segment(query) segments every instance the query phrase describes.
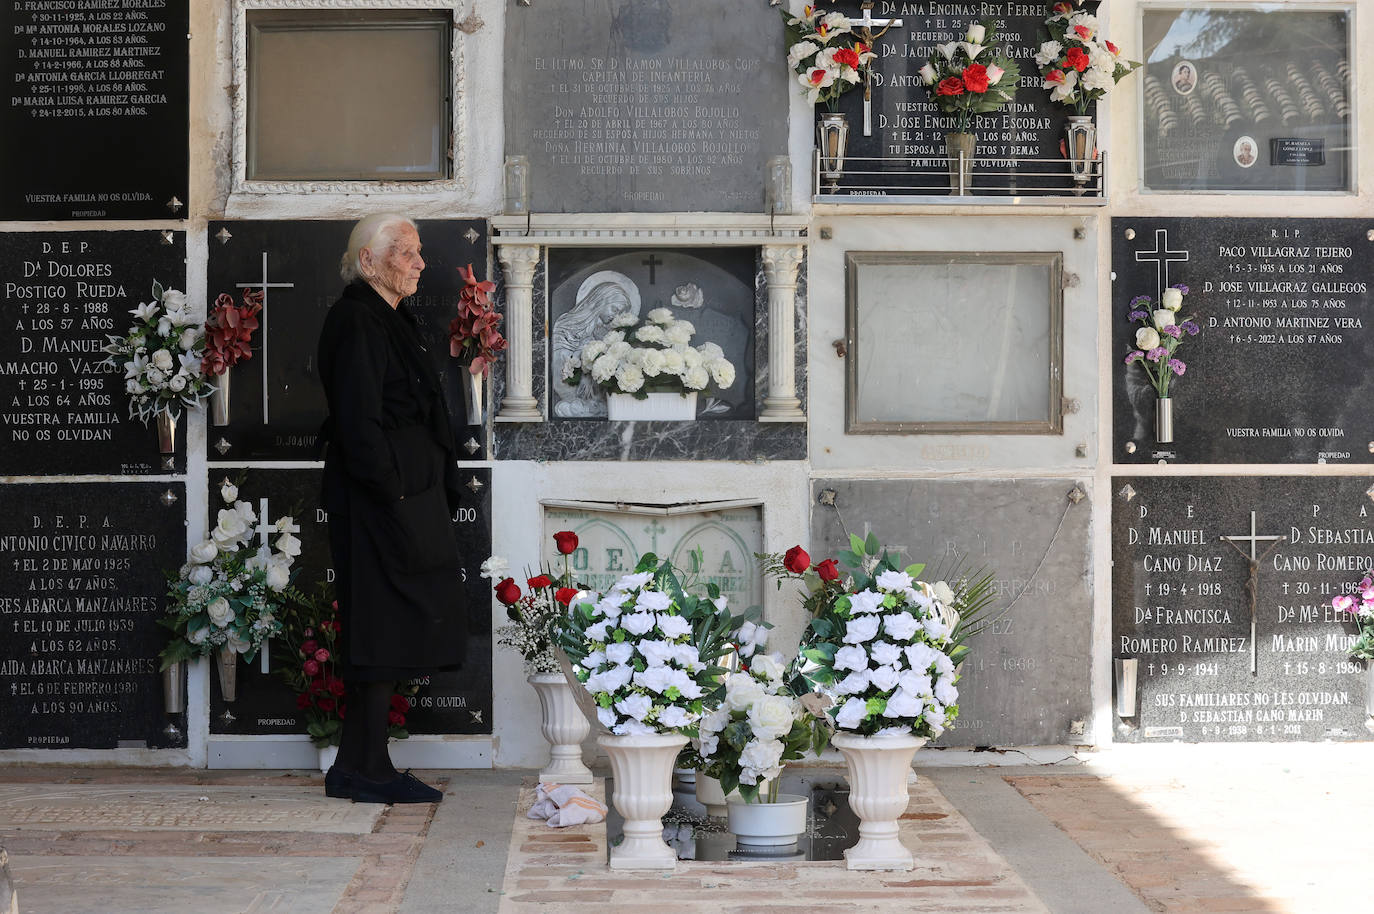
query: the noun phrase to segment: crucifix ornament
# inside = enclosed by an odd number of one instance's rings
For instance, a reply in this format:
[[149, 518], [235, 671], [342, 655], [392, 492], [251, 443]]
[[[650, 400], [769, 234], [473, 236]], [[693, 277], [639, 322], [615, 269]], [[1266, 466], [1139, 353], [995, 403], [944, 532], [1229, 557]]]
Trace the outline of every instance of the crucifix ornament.
[[[850, 20], [855, 32], [872, 51], [877, 39], [882, 37], [892, 26], [903, 26], [903, 19], [873, 19], [871, 14], [874, 4], [871, 0], [866, 0], [861, 5], [863, 15], [861, 19]], [[872, 71], [870, 67], [864, 70], [863, 135], [872, 136], [871, 92], [872, 80]], [[882, 27], [877, 33], [872, 30], [875, 26]]]
[[[1285, 536], [1257, 535], [1256, 511], [1251, 510], [1250, 515], [1250, 535], [1219, 536], [1219, 539], [1226, 542], [1246, 559], [1248, 566], [1248, 576], [1244, 585], [1248, 600], [1250, 616], [1251, 670], [1252, 676], [1257, 674], [1256, 613], [1259, 563], [1271, 553], [1276, 547], [1287, 540]], [[1270, 541], [1269, 547], [1260, 555], [1256, 555], [1257, 542]], [[1249, 542], [1248, 554], [1236, 542]]]

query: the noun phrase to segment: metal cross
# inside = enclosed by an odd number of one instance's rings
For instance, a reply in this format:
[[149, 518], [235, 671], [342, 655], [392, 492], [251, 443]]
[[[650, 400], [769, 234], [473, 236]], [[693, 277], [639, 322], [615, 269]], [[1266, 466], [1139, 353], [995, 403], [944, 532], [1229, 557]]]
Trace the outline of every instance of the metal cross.
[[260, 282], [247, 282], [235, 283], [239, 289], [262, 289], [262, 305], [260, 313], [262, 373], [263, 425], [269, 424], [268, 388], [268, 289], [273, 288], [293, 288], [295, 283], [274, 283], [268, 281], [268, 254], [265, 250], [262, 254], [262, 277]]
[[649, 281], [650, 284], [655, 284], [655, 274], [656, 266], [660, 265], [664, 262], [652, 253], [650, 253], [647, 259], [641, 261], [642, 265], [648, 265], [650, 274]]
[[1155, 301], [1159, 302], [1162, 298], [1163, 289], [1169, 286], [1169, 262], [1189, 262], [1191, 253], [1187, 251], [1172, 251], [1168, 249], [1167, 229], [1157, 229], [1155, 233], [1156, 244], [1154, 251], [1135, 251], [1135, 261], [1145, 263], [1153, 262], [1157, 264], [1157, 293]]
[[[1249, 535], [1222, 536], [1218, 539], [1225, 541], [1247, 559], [1249, 572], [1245, 587], [1249, 602], [1251, 629], [1251, 675], [1257, 675], [1256, 613], [1259, 562], [1280, 544], [1286, 541], [1285, 536], [1257, 535], [1256, 511], [1250, 511], [1251, 526]], [[1262, 555], [1256, 556], [1257, 543], [1262, 540], [1272, 542]], [[1235, 543], [1239, 542], [1249, 542], [1249, 555]]]
[[[891, 26], [903, 26], [903, 19], [872, 19], [871, 14], [874, 3], [870, 0], [866, 0], [861, 4], [863, 19], [853, 20], [856, 33], [873, 51], [877, 37], [881, 38]], [[871, 67], [865, 71], [863, 119], [863, 136], [872, 136], [871, 93]], [[875, 35], [871, 29], [875, 26], [882, 26], [881, 30]]]

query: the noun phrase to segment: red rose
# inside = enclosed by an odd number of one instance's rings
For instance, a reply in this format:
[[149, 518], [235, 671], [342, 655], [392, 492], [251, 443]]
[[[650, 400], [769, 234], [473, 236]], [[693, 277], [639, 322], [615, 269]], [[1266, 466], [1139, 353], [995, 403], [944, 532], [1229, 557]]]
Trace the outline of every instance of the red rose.
[[527, 584], [532, 589], [538, 589], [550, 587], [553, 581], [546, 575], [539, 575], [528, 579]]
[[410, 703], [404, 696], [397, 694], [393, 694], [390, 701], [390, 706], [393, 711], [404, 713], [410, 709]]
[[296, 702], [298, 709], [308, 709], [310, 706], [310, 700], [308, 695], [303, 693], [297, 695]]
[[335, 709], [335, 701], [331, 698], [321, 698], [318, 702], [318, 706], [322, 712], [329, 712]]
[[337, 697], [341, 697], [345, 694], [346, 688], [343, 680], [337, 678], [333, 678], [328, 681], [328, 689], [330, 693]]
[[577, 590], [571, 587], [562, 587], [557, 590], [555, 594], [555, 598], [557, 602], [565, 606], [570, 605], [571, 600], [575, 597]]
[[397, 726], [404, 726], [406, 720], [404, 715], [396, 711], [390, 711], [388, 714], [388, 719], [390, 725]]
[[859, 54], [854, 50], [850, 48], [840, 48], [835, 51], [832, 58], [836, 63], [856, 69], [860, 66]]
[[1066, 53], [1064, 62], [1066, 66], [1070, 67], [1081, 73], [1087, 69], [1090, 64], [1090, 58], [1082, 49], [1074, 47], [1069, 49]]
[[316, 641], [312, 639], [304, 642], [301, 647], [301, 653], [305, 656], [311, 655], [317, 650], [319, 646]]
[[578, 547], [579, 541], [577, 535], [570, 531], [561, 531], [553, 534], [558, 552], [561, 554], [566, 555], [573, 553]]
[[784, 557], [784, 567], [789, 571], [796, 574], [800, 574], [806, 571], [810, 566], [810, 556], [798, 545], [787, 550]]
[[316, 650], [313, 656], [315, 660], [321, 663], [329, 662], [330, 657], [330, 653], [327, 649], [321, 648]]
[[309, 676], [315, 676], [319, 671], [319, 665], [315, 660], [311, 659], [305, 661], [303, 665], [304, 672]]
[[963, 83], [967, 90], [976, 94], [986, 93], [989, 86], [988, 72], [983, 64], [972, 63], [963, 71]]
[[827, 582], [837, 580], [839, 576], [837, 561], [833, 559], [827, 559], [817, 564], [816, 571], [820, 579]]
[[937, 87], [937, 95], [944, 96], [958, 96], [964, 94], [964, 85], [962, 80], [957, 77], [949, 77], [940, 81]]
[[494, 589], [498, 600], [504, 604], [508, 605], [512, 605], [518, 602], [521, 596], [521, 590], [514, 582], [512, 578], [505, 578], [498, 583]]

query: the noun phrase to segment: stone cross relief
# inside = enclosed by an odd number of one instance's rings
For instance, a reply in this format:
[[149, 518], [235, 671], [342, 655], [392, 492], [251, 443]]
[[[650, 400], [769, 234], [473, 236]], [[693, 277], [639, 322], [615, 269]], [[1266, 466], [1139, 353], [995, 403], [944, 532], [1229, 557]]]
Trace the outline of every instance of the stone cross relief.
[[[1259, 563], [1281, 544], [1287, 540], [1285, 536], [1257, 535], [1256, 511], [1251, 510], [1250, 515], [1250, 535], [1219, 536], [1219, 539], [1226, 542], [1246, 560], [1248, 567], [1248, 576], [1244, 586], [1248, 601], [1250, 617], [1251, 671], [1252, 675], [1257, 675], [1256, 608], [1257, 600]], [[1260, 555], [1255, 555], [1258, 541], [1272, 541], [1268, 548]], [[1236, 542], [1249, 542], [1248, 554]]]
[[261, 336], [262, 390], [263, 425], [269, 425], [268, 341], [268, 298], [270, 288], [294, 288], [294, 283], [276, 282], [269, 282], [268, 273], [268, 253], [263, 250], [261, 260], [262, 272], [260, 281], [235, 283], [236, 287], [242, 289], [262, 289], [262, 305], [259, 317]]

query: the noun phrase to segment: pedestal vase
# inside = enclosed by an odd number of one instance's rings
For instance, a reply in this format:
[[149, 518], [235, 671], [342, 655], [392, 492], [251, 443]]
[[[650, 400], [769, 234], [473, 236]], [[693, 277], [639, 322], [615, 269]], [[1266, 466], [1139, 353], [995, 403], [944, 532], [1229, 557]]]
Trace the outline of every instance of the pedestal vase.
[[562, 673], [538, 673], [526, 678], [538, 695], [541, 707], [541, 732], [551, 746], [551, 758], [549, 763], [540, 773], [540, 781], [564, 784], [589, 784], [593, 782], [592, 774], [582, 761], [581, 743], [589, 734], [590, 726], [576, 702], [569, 682]]
[[838, 731], [832, 739], [832, 744], [841, 752], [847, 764], [850, 787], [850, 806], [860, 820], [859, 843], [845, 851], [846, 867], [851, 870], [911, 870], [915, 864], [912, 854], [900, 841], [898, 820], [908, 805], [908, 772], [914, 752], [926, 743], [927, 739], [903, 735], [866, 737]]
[[672, 773], [678, 753], [687, 742], [687, 737], [677, 734], [650, 734], [652, 735], [600, 736], [597, 742], [609, 755], [614, 781], [613, 804], [624, 820], [623, 841], [611, 849], [610, 866], [614, 869], [637, 869], [670, 870], [676, 867], [676, 853], [663, 839], [662, 817], [672, 805]]

